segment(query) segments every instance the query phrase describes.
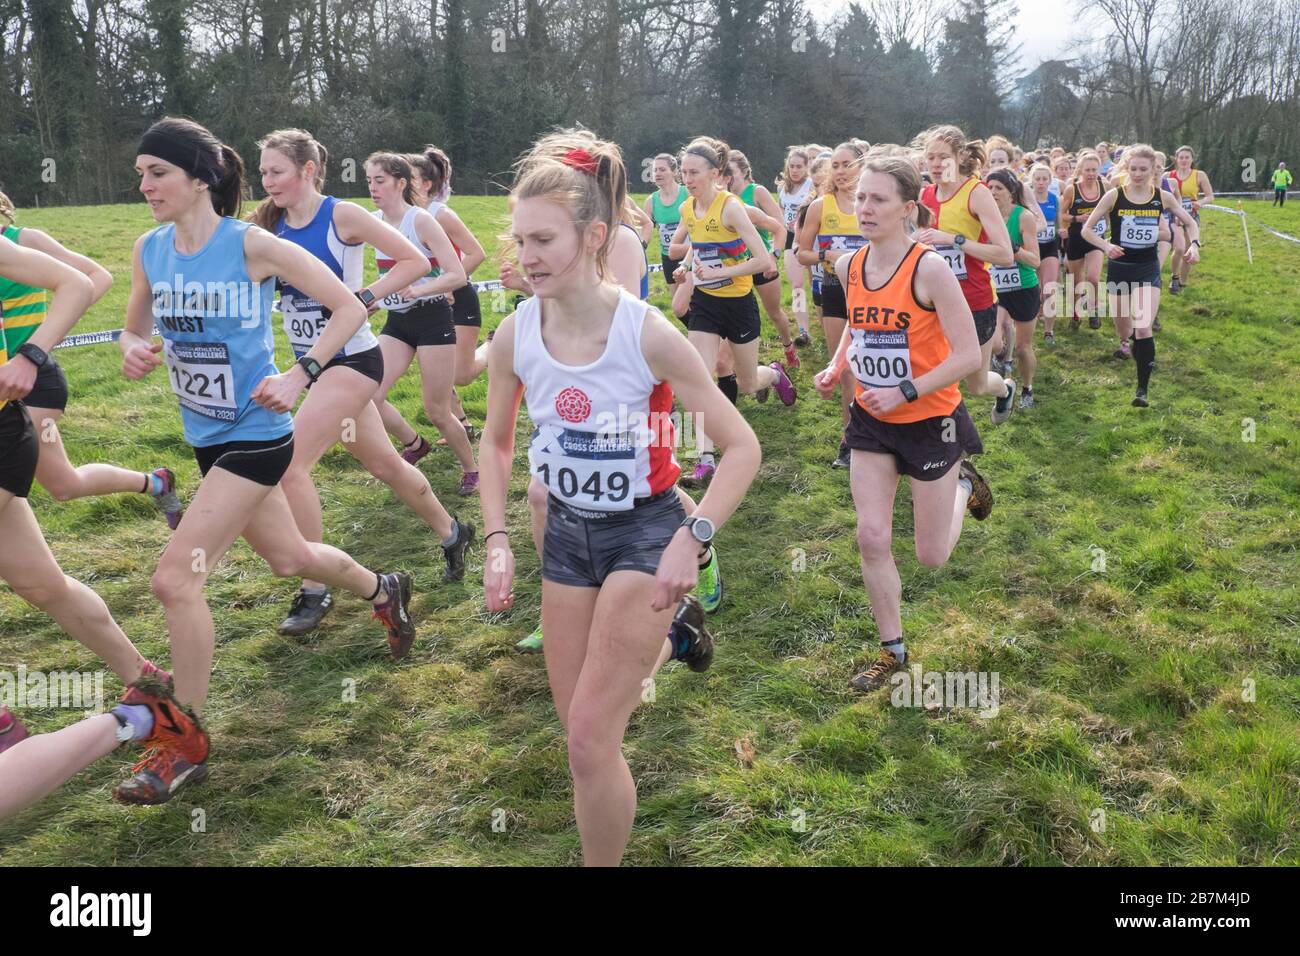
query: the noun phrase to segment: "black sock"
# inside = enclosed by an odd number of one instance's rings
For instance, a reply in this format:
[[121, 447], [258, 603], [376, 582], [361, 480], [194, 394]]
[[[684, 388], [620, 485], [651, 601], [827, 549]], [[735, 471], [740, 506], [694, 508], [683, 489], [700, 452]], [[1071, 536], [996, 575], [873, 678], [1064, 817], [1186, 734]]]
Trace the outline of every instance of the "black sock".
[[882, 649], [890, 651], [901, 665], [907, 663], [907, 655], [902, 636], [890, 642], [882, 642]]
[[1133, 353], [1137, 370], [1138, 388], [1143, 391], [1147, 390], [1152, 369], [1155, 359], [1155, 341], [1153, 337], [1135, 339], [1133, 345]]
[[382, 576], [377, 572], [371, 572], [375, 574], [376, 582], [376, 586], [374, 592], [369, 597], [365, 598], [366, 601], [373, 603], [377, 597], [384, 584]]
[[719, 377], [717, 381], [719, 388], [734, 406], [737, 403], [738, 395], [738, 384], [736, 376], [732, 375]]

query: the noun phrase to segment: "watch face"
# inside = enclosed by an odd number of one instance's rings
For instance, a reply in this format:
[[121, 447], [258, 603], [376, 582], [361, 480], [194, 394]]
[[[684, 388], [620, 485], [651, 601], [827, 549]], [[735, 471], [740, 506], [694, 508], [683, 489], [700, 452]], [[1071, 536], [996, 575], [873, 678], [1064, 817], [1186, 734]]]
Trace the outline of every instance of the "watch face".
[[703, 542], [711, 541], [715, 530], [713, 524], [709, 519], [701, 517], [695, 520], [691, 527], [692, 534], [698, 541]]

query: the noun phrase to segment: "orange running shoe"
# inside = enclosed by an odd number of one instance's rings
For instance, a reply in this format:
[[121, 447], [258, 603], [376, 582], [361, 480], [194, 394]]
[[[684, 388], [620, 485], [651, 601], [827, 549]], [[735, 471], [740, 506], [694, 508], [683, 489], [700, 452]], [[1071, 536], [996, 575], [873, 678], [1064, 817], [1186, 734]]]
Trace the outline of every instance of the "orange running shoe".
[[208, 758], [209, 740], [197, 717], [175, 699], [171, 687], [153, 676], [142, 676], [128, 687], [122, 702], [129, 705], [141, 705], [149, 707], [154, 719], [153, 730], [149, 736], [139, 742], [146, 746], [172, 751], [192, 764], [204, 764]]
[[203, 782], [207, 777], [206, 763], [193, 764], [173, 750], [154, 749], [147, 752], [143, 759], [133, 767], [133, 775], [116, 788], [113, 795], [117, 801], [128, 804], [155, 805], [167, 802], [183, 787]]

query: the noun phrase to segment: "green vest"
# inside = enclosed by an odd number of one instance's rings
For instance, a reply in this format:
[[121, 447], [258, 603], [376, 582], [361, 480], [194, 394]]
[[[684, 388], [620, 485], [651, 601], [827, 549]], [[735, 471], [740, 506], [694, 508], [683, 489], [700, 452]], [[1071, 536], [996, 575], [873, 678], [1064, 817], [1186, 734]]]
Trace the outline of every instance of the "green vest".
[[[4, 318], [4, 333], [9, 354], [14, 354], [36, 331], [44, 319], [46, 311], [46, 291], [42, 289], [21, 284], [0, 276], [0, 305]], [[3, 236], [17, 244], [21, 229], [11, 225], [3, 229]]]
[[[756, 205], [754, 202], [755, 183], [751, 182], [745, 188], [740, 195], [742, 202], [747, 205], [752, 206]], [[772, 251], [771, 233], [760, 229], [758, 232], [767, 250]]]
[[661, 247], [661, 255], [667, 257], [672, 236], [681, 222], [680, 206], [690, 197], [685, 185], [679, 184], [676, 201], [670, 206], [666, 205], [661, 202], [658, 188], [652, 195], [652, 219], [659, 231]]

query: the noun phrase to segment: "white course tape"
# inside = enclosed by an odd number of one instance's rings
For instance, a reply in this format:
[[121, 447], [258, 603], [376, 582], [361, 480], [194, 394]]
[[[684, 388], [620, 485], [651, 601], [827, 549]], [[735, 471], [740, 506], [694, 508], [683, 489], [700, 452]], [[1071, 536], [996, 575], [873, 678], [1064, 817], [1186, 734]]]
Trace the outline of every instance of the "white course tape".
[[[1275, 236], [1284, 240], [1300, 244], [1300, 238], [1281, 232], [1262, 223], [1256, 222], [1256, 226]], [[1242, 210], [1236, 210], [1214, 204], [1203, 204], [1200, 208], [1214, 210], [1224, 212], [1245, 219], [1246, 213]]]

